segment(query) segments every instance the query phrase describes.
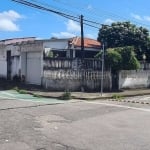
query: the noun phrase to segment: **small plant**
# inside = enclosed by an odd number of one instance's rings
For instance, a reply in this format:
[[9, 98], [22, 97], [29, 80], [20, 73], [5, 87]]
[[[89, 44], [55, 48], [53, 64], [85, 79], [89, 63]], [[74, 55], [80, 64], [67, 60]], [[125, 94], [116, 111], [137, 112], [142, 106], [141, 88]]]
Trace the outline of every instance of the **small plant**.
[[33, 97], [41, 98], [41, 96], [37, 94], [33, 93], [33, 95], [32, 93]]
[[60, 98], [62, 100], [70, 100], [71, 98], [71, 92], [67, 91], [65, 91]]
[[123, 96], [117, 94], [113, 94], [112, 97], [114, 99], [118, 100], [123, 99]]
[[13, 88], [14, 91], [15, 89], [18, 93], [19, 89], [17, 86]]
[[21, 94], [28, 94], [28, 92], [24, 90], [18, 90], [18, 93]]

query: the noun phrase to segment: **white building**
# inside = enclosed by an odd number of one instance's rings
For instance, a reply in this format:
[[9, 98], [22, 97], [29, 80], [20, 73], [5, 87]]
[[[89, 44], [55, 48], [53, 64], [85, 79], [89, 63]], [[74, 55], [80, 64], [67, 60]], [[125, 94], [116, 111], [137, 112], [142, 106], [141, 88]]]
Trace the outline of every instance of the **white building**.
[[[54, 39], [56, 38], [45, 40], [36, 40], [35, 37], [29, 37], [27, 38], [20, 38], [1, 40], [0, 43], [0, 77], [4, 77], [8, 79], [12, 79], [16, 76], [20, 77], [27, 83], [32, 84], [41, 85], [42, 81], [43, 73], [43, 56], [44, 52], [48, 51], [52, 51], [54, 53], [54, 57], [75, 58], [80, 56], [81, 54], [81, 45], [80, 43], [81, 39], [77, 37], [73, 38], [65, 39]], [[85, 38], [85, 51], [88, 52], [88, 55], [95, 55], [100, 49], [100, 43], [95, 40]]]

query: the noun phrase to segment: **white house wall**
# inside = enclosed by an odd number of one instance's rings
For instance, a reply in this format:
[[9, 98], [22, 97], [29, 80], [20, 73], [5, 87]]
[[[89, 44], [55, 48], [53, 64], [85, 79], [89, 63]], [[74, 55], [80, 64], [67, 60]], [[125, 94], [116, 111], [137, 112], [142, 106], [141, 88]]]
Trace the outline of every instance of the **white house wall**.
[[21, 76], [23, 76], [25, 77], [25, 81], [30, 84], [40, 85], [41, 83], [43, 71], [43, 42], [39, 41], [34, 41], [36, 42], [26, 43], [21, 45]]
[[6, 57], [4, 51], [0, 51], [0, 77], [6, 77], [7, 75], [7, 66]]
[[6, 54], [9, 49], [11, 52], [11, 79], [13, 79], [13, 77], [17, 75], [18, 77], [20, 75], [21, 67], [20, 52], [20, 47], [21, 46], [17, 45], [9, 44], [11, 45], [7, 45], [5, 49], [6, 52]]
[[48, 40], [50, 41], [44, 41], [43, 46], [44, 50], [46, 48], [57, 49], [61, 49], [59, 50], [66, 49], [68, 46], [68, 40], [56, 40], [58, 41], [52, 40]]
[[6, 77], [7, 75], [7, 63], [6, 56], [5, 47], [4, 46], [0, 46], [0, 77]]
[[31, 84], [40, 85], [41, 85], [42, 74], [41, 70], [42, 72], [42, 65], [41, 56], [42, 56], [41, 52], [28, 52], [27, 55], [27, 63], [25, 64], [27, 64], [26, 68], [27, 66], [26, 73], [26, 79], [27, 83]]
[[16, 75], [19, 75], [17, 76], [21, 75], [20, 72], [21, 74], [20, 70], [21, 72], [21, 62], [20, 64], [21, 60], [20, 62], [20, 56], [15, 56], [11, 58], [11, 63], [12, 61], [11, 66], [11, 78], [14, 79], [12, 78]]
[[26, 57], [27, 53], [26, 52], [22, 52], [21, 55], [21, 75], [25, 77], [26, 77], [26, 71], [27, 63], [27, 58]]
[[12, 79], [15, 75], [19, 75], [21, 67], [20, 55], [20, 47], [18, 46], [16, 46], [12, 44], [8, 45], [1, 45], [0, 48], [0, 77], [5, 77], [6, 79], [7, 75], [7, 51], [11, 51], [11, 77]]

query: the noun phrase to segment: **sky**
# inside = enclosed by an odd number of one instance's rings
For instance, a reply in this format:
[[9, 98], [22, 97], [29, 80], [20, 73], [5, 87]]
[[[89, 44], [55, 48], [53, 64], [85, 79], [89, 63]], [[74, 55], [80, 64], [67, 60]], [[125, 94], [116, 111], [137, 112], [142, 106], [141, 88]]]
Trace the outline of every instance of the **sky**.
[[[26, 37], [36, 37], [39, 39], [48, 39], [52, 37], [63, 38], [67, 38], [75, 36], [80, 36], [80, 23], [74, 21], [52, 13], [22, 5], [14, 2], [10, 0], [1, 0], [0, 9], [0, 40], [13, 38]], [[141, 26], [145, 27], [150, 30], [150, 0], [103, 0], [105, 1], [99, 0], [88, 0], [84, 1], [78, 0], [27, 0], [30, 2], [35, 2], [46, 7], [50, 9], [56, 10], [75, 17], [79, 18], [81, 14], [83, 15], [85, 20], [90, 20], [102, 24], [107, 24], [109, 25], [114, 22], [121, 21], [129, 21], [137, 25], [137, 26]], [[98, 32], [100, 25], [98, 24], [91, 24], [95, 26], [99, 28], [96, 28], [84, 25], [84, 36], [90, 38], [97, 39]]]

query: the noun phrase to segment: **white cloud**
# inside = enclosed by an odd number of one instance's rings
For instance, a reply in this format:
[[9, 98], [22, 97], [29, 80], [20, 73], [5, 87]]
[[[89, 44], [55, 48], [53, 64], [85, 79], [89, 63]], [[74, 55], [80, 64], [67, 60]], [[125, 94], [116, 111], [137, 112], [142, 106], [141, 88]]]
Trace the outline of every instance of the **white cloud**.
[[12, 10], [8, 10], [10, 11], [5, 11], [0, 13], [0, 31], [19, 31], [20, 30], [18, 25], [16, 23], [17, 20], [23, 18], [20, 14]]
[[65, 31], [58, 33], [52, 33], [51, 32], [52, 36], [59, 38], [68, 38], [75, 37], [77, 33], [78, 34], [80, 31], [80, 25], [74, 21], [72, 20], [68, 20], [68, 22], [65, 22], [66, 27], [66, 31]]
[[[66, 30], [58, 33], [57, 32], [55, 33], [51, 33], [52, 36], [58, 38], [70, 38], [80, 35], [80, 33], [81, 29], [79, 24], [71, 20], [67, 20], [69, 21], [65, 22], [66, 28]], [[96, 36], [95, 35], [86, 33], [85, 36], [86, 37], [88, 37], [92, 39], [96, 39]]]
[[59, 38], [68, 38], [75, 37], [77, 35], [67, 32], [62, 32], [58, 33], [52, 33], [52, 36]]
[[144, 20], [150, 22], [150, 16], [144, 16], [144, 18], [143, 16]]
[[115, 21], [109, 18], [105, 20], [104, 23], [106, 24], [110, 24], [114, 22], [115, 22]]
[[141, 21], [145, 21], [150, 22], [150, 16], [139, 16], [141, 15], [131, 13], [131, 17], [132, 17], [137, 20]]
[[19, 31], [19, 27], [14, 23], [10, 20], [6, 19], [2, 19], [2, 21], [0, 18], [0, 31]]
[[141, 16], [140, 15], [131, 13], [131, 17], [132, 17], [137, 20], [143, 20]]
[[80, 32], [80, 25], [74, 21], [72, 20], [68, 20], [67, 24], [66, 22], [67, 30], [69, 32]]

